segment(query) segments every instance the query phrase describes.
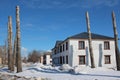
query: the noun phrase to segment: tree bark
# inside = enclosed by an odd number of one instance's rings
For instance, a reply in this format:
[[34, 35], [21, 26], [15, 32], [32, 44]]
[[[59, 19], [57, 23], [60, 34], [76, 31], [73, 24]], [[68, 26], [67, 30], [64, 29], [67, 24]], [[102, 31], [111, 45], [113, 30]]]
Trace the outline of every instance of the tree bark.
[[87, 27], [88, 37], [89, 49], [91, 62], [91, 68], [95, 68], [94, 58], [92, 45], [91, 33], [90, 29], [90, 25], [89, 16], [88, 12], [86, 12], [86, 17]]
[[116, 20], [114, 12], [112, 12], [112, 18], [113, 26], [114, 36], [115, 44], [115, 48], [116, 60], [117, 70], [119, 70], [120, 72], [120, 56], [118, 44], [118, 35], [116, 27], [117, 25], [116, 24]]
[[7, 54], [8, 56], [7, 51], [7, 41], [5, 41], [5, 63], [6, 65], [8, 61], [7, 60]]
[[6, 41], [5, 40], [4, 51], [4, 65], [6, 65], [7, 55], [7, 51], [6, 53], [7, 49]]
[[8, 18], [8, 68], [10, 71], [14, 71], [13, 59], [12, 52], [12, 17], [10, 15]]
[[20, 72], [22, 72], [21, 57], [21, 51], [20, 38], [20, 24], [19, 11], [19, 6], [17, 6], [16, 9], [16, 62], [17, 60], [16, 64], [17, 68], [17, 73]]
[[14, 62], [15, 67], [16, 65], [16, 38], [15, 36], [14, 43], [14, 47], [13, 52]]

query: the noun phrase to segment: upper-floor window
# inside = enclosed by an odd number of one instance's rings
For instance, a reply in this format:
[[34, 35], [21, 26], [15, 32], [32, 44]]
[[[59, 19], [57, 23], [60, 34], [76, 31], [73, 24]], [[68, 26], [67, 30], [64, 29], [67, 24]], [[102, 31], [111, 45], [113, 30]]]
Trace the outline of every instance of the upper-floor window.
[[66, 42], [66, 50], [68, 50], [68, 42]]
[[54, 52], [56, 55], [57, 52], [55, 48]]
[[78, 47], [80, 48], [78, 49], [85, 49], [85, 42], [83, 41], [79, 41]]
[[105, 50], [110, 49], [110, 45], [109, 41], [105, 41], [104, 44], [104, 48]]
[[60, 46], [60, 52], [62, 52], [62, 46]]
[[63, 52], [64, 50], [64, 43], [63, 45]]
[[59, 45], [57, 48], [57, 52], [58, 54], [60, 50], [59, 49]]

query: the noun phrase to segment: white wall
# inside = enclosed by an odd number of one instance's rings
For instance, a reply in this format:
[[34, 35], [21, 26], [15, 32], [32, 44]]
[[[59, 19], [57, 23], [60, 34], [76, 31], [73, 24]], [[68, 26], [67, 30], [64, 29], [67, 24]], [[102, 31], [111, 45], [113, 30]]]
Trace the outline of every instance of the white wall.
[[[108, 68], [115, 67], [116, 66], [115, 53], [114, 41], [110, 41], [110, 50], [104, 50], [104, 41], [100, 40], [93, 40], [92, 43], [94, 57], [95, 65], [96, 67], [100, 66], [101, 63], [101, 66], [108, 67]], [[70, 46], [72, 46], [73, 50], [73, 56], [72, 60], [73, 58], [72, 66], [76, 66], [79, 65], [79, 57], [77, 56], [82, 55], [86, 55], [86, 65], [89, 66], [91, 65], [89, 52], [88, 41], [89, 40], [80, 40], [76, 39], [78, 40], [72, 39], [70, 41]], [[104, 64], [105, 60], [104, 62], [104, 55], [111, 55], [111, 64]], [[81, 50], [78, 49], [78, 41], [85, 41], [85, 49]]]
[[49, 64], [51, 64], [52, 58], [51, 60], [50, 55], [46, 55], [46, 62], [47, 66]]
[[[71, 61], [72, 57], [69, 52], [71, 51], [69, 51], [70, 49], [69, 40], [68, 40], [66, 41], [63, 43], [62, 42], [62, 46], [64, 43], [65, 47], [64, 45], [64, 51], [63, 51], [60, 53], [54, 54], [54, 51], [52, 51], [52, 59], [56, 59], [54, 60], [55, 64], [58, 64], [59, 63], [58, 58], [58, 57], [62, 56], [63, 57], [64, 55], [64, 60], [66, 64], [66, 56], [68, 56], [68, 63], [70, 66], [70, 63], [72, 67], [72, 59]], [[68, 50], [66, 50], [66, 44], [65, 46], [66, 42], [68, 42]], [[63, 60], [62, 59], [62, 61], [63, 61]]]

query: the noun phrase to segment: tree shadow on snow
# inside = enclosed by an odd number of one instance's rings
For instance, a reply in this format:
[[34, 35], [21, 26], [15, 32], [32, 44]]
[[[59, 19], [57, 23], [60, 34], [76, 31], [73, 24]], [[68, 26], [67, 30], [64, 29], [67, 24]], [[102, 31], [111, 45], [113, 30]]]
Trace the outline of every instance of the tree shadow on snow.
[[48, 69], [44, 68], [46, 69], [42, 68], [41, 69], [35, 68], [30, 68], [26, 70], [34, 70], [38, 72], [51, 73], [56, 74], [54, 73], [61, 74], [63, 73], [72, 74], [67, 71], [63, 71], [54, 69]]
[[1, 67], [0, 72], [9, 72], [8, 68], [2, 68]]
[[76, 73], [67, 71], [63, 71], [54, 69], [48, 69], [44, 68], [46, 69], [42, 68], [41, 69], [35, 68], [30, 68], [26, 70], [34, 70], [38, 72], [50, 73], [55, 74], [56, 73], [57, 74], [61, 74], [65, 73], [66, 74], [77, 75], [90, 76], [94, 76], [107, 77], [111, 77], [120, 78], [120, 76], [111, 75], [107, 75], [95, 74], [88, 74]]
[[105, 75], [95, 74], [81, 74], [79, 75], [90, 76], [94, 76], [107, 77], [111, 77], [120, 78], [120, 76], [109, 75]]

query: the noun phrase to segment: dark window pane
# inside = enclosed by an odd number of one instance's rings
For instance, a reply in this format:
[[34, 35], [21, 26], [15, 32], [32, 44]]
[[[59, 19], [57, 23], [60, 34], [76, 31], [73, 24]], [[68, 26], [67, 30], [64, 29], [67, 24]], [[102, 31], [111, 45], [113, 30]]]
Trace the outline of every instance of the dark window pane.
[[79, 64], [85, 64], [85, 56], [79, 56]]
[[110, 49], [110, 45], [108, 41], [105, 41], [104, 44], [104, 49]]
[[83, 41], [79, 41], [79, 49], [85, 49], [85, 42]]
[[68, 50], [68, 42], [66, 42], [66, 50]]
[[68, 64], [68, 56], [66, 56], [66, 64]]
[[110, 64], [111, 63], [110, 56], [111, 55], [105, 55], [105, 64]]

